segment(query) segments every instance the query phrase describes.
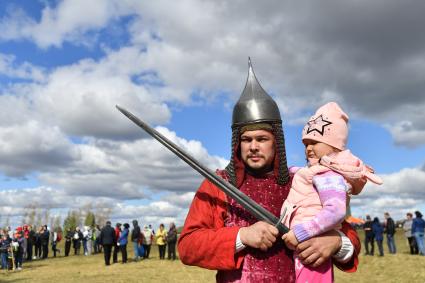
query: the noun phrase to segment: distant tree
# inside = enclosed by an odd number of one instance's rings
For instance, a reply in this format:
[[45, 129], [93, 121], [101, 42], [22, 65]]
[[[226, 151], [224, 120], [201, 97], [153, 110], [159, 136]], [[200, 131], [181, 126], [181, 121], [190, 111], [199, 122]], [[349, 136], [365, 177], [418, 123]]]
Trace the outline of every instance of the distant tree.
[[110, 216], [112, 212], [112, 209], [101, 204], [98, 204], [96, 208], [95, 213], [96, 223], [100, 225], [101, 226], [105, 225], [106, 221], [110, 219]]
[[50, 208], [46, 208], [43, 210], [43, 214], [42, 216], [43, 224], [41, 225], [47, 225], [49, 224], [50, 214]]
[[62, 232], [61, 221], [61, 216], [59, 215], [55, 215], [57, 216], [52, 216], [50, 219], [50, 223], [51, 231], [58, 232]]
[[25, 206], [24, 211], [25, 209], [23, 220], [23, 224], [27, 224], [34, 225], [36, 217], [37, 212], [36, 208], [36, 204], [32, 204]]
[[94, 228], [96, 224], [96, 220], [95, 215], [93, 212], [89, 211], [88, 211], [86, 215], [85, 221], [84, 224], [86, 226], [90, 226], [88, 227]]
[[25, 220], [27, 224], [29, 224], [34, 225], [35, 219], [35, 215], [36, 217], [37, 212], [35, 208], [35, 205], [33, 205], [28, 208], [28, 210], [27, 219]]
[[63, 227], [65, 231], [68, 229], [75, 230], [76, 227], [79, 226], [80, 222], [80, 216], [78, 212], [76, 211], [69, 211], [66, 218], [65, 218]]
[[4, 228], [8, 228], [10, 225], [10, 215], [7, 215], [6, 218], [4, 226]]
[[42, 225], [43, 221], [42, 212], [41, 210], [36, 208], [35, 211], [36, 211], [35, 214], [35, 222], [34, 224], [38, 231], [38, 228]]

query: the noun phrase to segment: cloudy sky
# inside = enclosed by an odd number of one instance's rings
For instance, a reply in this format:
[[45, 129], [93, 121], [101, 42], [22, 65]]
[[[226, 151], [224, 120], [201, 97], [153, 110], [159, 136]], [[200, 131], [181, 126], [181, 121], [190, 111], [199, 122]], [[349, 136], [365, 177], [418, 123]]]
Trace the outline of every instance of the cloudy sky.
[[65, 215], [69, 209], [111, 207], [113, 220], [130, 220], [136, 217], [143, 224], [175, 221], [182, 225], [192, 198], [202, 178], [141, 131], [115, 109], [116, 104], [123, 106], [153, 126], [212, 169], [225, 167], [230, 153], [230, 126], [232, 109], [244, 86], [247, 74], [247, 58], [251, 56], [256, 74], [263, 86], [277, 101], [283, 116], [289, 164], [304, 166], [301, 132], [302, 126], [317, 107], [329, 101], [337, 101], [350, 116], [350, 148], [381, 175], [385, 183], [382, 187], [368, 185], [362, 194], [352, 199], [352, 213], [361, 217], [368, 213], [381, 217], [386, 210], [398, 219], [408, 211], [425, 210], [425, 35], [423, 31], [425, 1], [301, 1], [166, 1], [112, 0], [18, 1], [0, 1], [0, 154], [0, 224], [8, 219], [19, 224], [27, 206], [32, 205], [51, 210], [52, 214]]

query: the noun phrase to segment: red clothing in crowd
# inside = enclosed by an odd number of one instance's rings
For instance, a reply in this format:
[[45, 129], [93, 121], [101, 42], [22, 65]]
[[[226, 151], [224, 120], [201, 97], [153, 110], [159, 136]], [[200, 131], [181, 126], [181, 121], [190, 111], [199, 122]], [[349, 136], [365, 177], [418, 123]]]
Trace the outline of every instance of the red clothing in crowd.
[[24, 231], [23, 229], [24, 233], [24, 238], [28, 239], [29, 237], [29, 232], [31, 231], [29, 231], [27, 226], [24, 226]]
[[119, 227], [115, 227], [114, 231], [115, 229], [115, 237], [117, 243], [120, 236], [121, 231]]

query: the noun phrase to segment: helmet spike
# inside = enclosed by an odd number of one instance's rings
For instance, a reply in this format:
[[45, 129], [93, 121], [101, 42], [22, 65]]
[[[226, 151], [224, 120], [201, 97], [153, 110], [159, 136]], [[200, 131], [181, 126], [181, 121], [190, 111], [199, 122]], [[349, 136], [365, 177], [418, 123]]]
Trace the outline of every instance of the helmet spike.
[[248, 75], [245, 87], [239, 99], [234, 108], [232, 126], [263, 122], [280, 122], [281, 120], [280, 113], [276, 103], [264, 90], [256, 78], [252, 65], [250, 57], [248, 57]]

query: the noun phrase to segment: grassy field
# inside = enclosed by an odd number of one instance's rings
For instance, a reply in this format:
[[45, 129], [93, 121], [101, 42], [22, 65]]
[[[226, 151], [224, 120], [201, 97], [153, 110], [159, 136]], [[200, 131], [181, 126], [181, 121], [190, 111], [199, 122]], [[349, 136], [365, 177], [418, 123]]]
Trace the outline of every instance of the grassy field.
[[[0, 282], [88, 282], [92, 283], [105, 282], [215, 282], [215, 271], [206, 270], [201, 268], [185, 266], [179, 261], [158, 260], [157, 246], [153, 246], [151, 259], [123, 264], [119, 263], [106, 267], [103, 262], [103, 255], [86, 256], [76, 256], [52, 258], [43, 261], [39, 260], [24, 264], [23, 271], [0, 271]], [[387, 254], [388, 249], [384, 247], [385, 257], [360, 256], [360, 267], [356, 273], [348, 274], [335, 270], [336, 282], [418, 282], [425, 283], [425, 257], [408, 255], [408, 247], [402, 232], [398, 230], [396, 239], [398, 252], [395, 256]], [[132, 258], [132, 250], [129, 246], [129, 258]], [[363, 237], [361, 231], [359, 236]]]

